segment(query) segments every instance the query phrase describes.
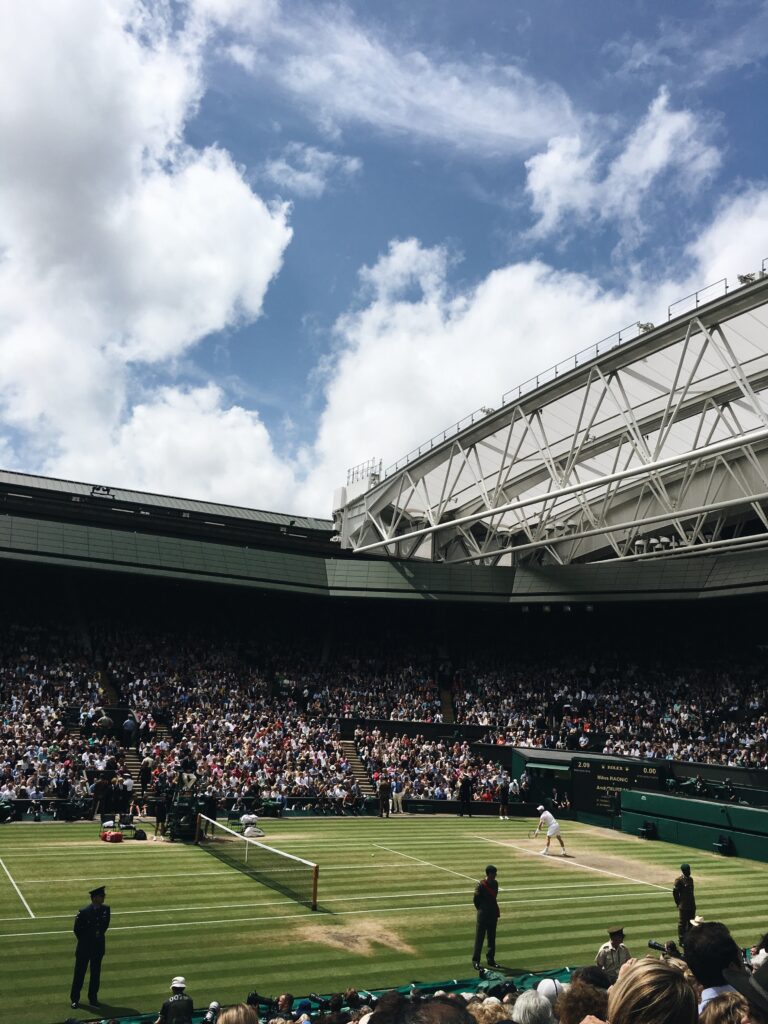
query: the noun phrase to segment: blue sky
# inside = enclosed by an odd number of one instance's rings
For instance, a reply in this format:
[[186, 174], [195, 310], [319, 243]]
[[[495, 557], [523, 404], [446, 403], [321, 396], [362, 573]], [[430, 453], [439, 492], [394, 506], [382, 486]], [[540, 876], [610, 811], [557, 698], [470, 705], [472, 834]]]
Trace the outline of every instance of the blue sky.
[[10, 468], [297, 512], [327, 514], [348, 467], [375, 455], [389, 463], [433, 433], [553, 363], [634, 321], [662, 319], [668, 302], [711, 280], [757, 269], [768, 254], [765, 111], [768, 4], [759, 0], [574, 4], [553, 0], [532, 4], [505, 0], [339, 3], [263, 0], [159, 2], [65, 0], [62, 4], [0, 2], [6, 7], [0, 58], [0, 462]]

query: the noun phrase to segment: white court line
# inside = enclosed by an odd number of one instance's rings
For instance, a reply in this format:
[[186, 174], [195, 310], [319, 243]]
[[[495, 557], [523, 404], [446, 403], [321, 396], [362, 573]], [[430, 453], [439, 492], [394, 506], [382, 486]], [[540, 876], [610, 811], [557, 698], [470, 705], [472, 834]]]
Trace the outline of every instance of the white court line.
[[479, 882], [476, 878], [453, 870], [436, 865], [430, 862], [376, 843], [371, 844], [378, 848], [416, 862], [434, 869], [446, 872], [469, 880], [475, 883]]
[[29, 914], [30, 918], [35, 918], [35, 914], [32, 911], [29, 905], [2, 859], [0, 859], [0, 864], [24, 906]]
[[[667, 887], [641, 879], [637, 879], [626, 875], [582, 863], [569, 858], [555, 856], [546, 857], [547, 862], [565, 864], [581, 869], [595, 871], [603, 874], [621, 878], [627, 881], [639, 883], [659, 889], [665, 892], [672, 892], [671, 888]], [[505, 847], [511, 848], [532, 856], [541, 857], [541, 854], [514, 844], [477, 835], [473, 838]]]
[[[233, 874], [230, 868], [216, 871], [201, 872], [189, 871], [182, 872], [104, 876], [98, 872], [98, 879], [102, 882], [117, 880], [142, 879], [141, 880], [180, 877], [202, 877], [228, 875]], [[23, 885], [36, 884], [90, 881], [94, 878], [93, 874], [86, 876], [58, 878], [24, 879]]]
[[[231, 918], [208, 920], [130, 925], [110, 925], [110, 932], [167, 928], [208, 926], [223, 924], [269, 922], [299, 918], [305, 921], [312, 919], [311, 912], [286, 915], [251, 916], [240, 918]], [[334, 912], [331, 916], [335, 918], [374, 914], [399, 913], [462, 908], [466, 909], [468, 903], [464, 902], [459, 903], [404, 907], [391, 907], [380, 909], [367, 909]], [[611, 900], [637, 898], [637, 893], [618, 895], [611, 894], [595, 896], [555, 897], [540, 898], [529, 900], [498, 900], [500, 905], [505, 906], [568, 902], [599, 899]], [[71, 929], [66, 930], [34, 931], [15, 933], [0, 933], [0, 939], [60, 935], [71, 935]], [[168, 908], [166, 912], [171, 914], [176, 908]]]
[[[223, 871], [205, 872], [189, 872], [110, 876], [97, 875], [100, 881], [143, 879], [158, 879], [174, 877], [183, 877], [232, 876], [231, 868]], [[624, 883], [596, 882], [592, 883], [582, 882], [561, 884], [556, 882], [549, 882], [538, 885], [534, 884], [512, 887], [503, 886], [503, 892], [526, 891], [555, 888], [559, 891], [580, 888], [614, 887]], [[80, 878], [37, 879], [21, 881], [24, 885], [50, 882], [63, 883], [69, 882], [90, 881], [95, 876], [91, 875]], [[381, 898], [388, 898], [384, 896], [374, 897], [341, 897], [340, 900]], [[337, 866], [344, 870], [359, 866], [359, 862], [356, 864]], [[641, 881], [627, 880], [627, 884], [649, 884]], [[422, 896], [431, 894], [419, 892], [407, 895]], [[441, 891], [434, 894], [451, 895], [450, 891]], [[324, 874], [335, 866], [328, 866], [323, 869]], [[455, 894], [472, 891], [470, 890], [458, 890]], [[390, 894], [394, 897], [400, 894]], [[165, 907], [162, 912], [167, 912]]]
[[[260, 908], [295, 904], [296, 900], [286, 900], [247, 902], [212, 905], [200, 905], [181, 907], [117, 911], [113, 917], [118, 918], [129, 915], [154, 914], [167, 914], [171, 912], [188, 912], [198, 910], [213, 910], [243, 908]], [[472, 888], [462, 890], [432, 890], [428, 892], [414, 892], [381, 894], [365, 896], [352, 896], [330, 897], [320, 902], [323, 904], [368, 901], [375, 900], [467, 895], [473, 892]], [[573, 885], [560, 886], [548, 884], [503, 888], [502, 893], [508, 893], [540, 889], [549, 890], [555, 888], [559, 891], [574, 889], [608, 887], [612, 888], [622, 883], [577, 883]], [[35, 915], [37, 920], [70, 919], [71, 913], [54, 915], [42, 914]], [[15, 921], [18, 917], [0, 917], [0, 922]], [[614, 894], [614, 895], [628, 896], [635, 895], [630, 893]]]

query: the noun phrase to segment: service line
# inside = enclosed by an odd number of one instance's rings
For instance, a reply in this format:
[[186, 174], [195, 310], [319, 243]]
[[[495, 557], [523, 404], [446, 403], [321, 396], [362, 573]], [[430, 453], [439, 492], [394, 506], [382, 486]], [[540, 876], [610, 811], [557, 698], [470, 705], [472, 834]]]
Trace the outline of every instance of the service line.
[[2, 859], [0, 859], [0, 864], [28, 913], [30, 917], [34, 919], [35, 915], [32, 911], [29, 905]]

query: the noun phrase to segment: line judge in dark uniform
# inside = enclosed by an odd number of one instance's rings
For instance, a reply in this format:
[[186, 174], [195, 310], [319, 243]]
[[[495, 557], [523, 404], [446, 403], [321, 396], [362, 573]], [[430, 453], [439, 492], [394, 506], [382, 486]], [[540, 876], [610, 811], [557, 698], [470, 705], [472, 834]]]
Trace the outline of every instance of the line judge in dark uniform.
[[675, 881], [673, 889], [673, 897], [678, 910], [678, 933], [680, 944], [684, 945], [688, 933], [691, 927], [691, 922], [696, 916], [696, 909], [694, 881], [691, 875], [691, 869], [689, 864], [685, 863], [681, 865], [681, 874]]
[[71, 1007], [78, 1008], [81, 990], [84, 982], [86, 971], [90, 969], [88, 993], [88, 1001], [90, 1006], [99, 1006], [98, 995], [100, 984], [101, 965], [105, 950], [105, 935], [110, 923], [110, 908], [105, 903], [105, 886], [100, 886], [90, 891], [91, 903], [79, 910], [75, 919], [73, 930], [77, 940], [75, 967], [71, 990]]
[[495, 954], [497, 922], [500, 916], [500, 910], [498, 904], [498, 896], [499, 886], [496, 878], [497, 868], [492, 865], [488, 865], [485, 870], [485, 878], [477, 884], [473, 897], [473, 902], [476, 909], [476, 925], [475, 942], [472, 960], [474, 969], [479, 970], [483, 944], [487, 938], [487, 962], [489, 967], [496, 967]]

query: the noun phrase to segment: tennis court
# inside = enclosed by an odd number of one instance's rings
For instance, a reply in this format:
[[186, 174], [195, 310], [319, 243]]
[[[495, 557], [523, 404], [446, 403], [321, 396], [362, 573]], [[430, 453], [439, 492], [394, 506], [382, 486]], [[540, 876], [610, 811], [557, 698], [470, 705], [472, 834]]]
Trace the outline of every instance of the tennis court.
[[701, 915], [729, 923], [740, 945], [748, 945], [765, 930], [768, 913], [768, 869], [765, 865], [642, 840], [582, 824], [564, 823], [563, 831], [570, 858], [540, 857], [541, 839], [528, 839], [529, 819], [406, 817], [389, 819], [319, 818], [268, 821], [265, 843], [319, 865], [318, 912], [195, 845], [128, 841], [115, 847], [99, 842], [95, 825], [10, 825], [0, 830], [0, 947], [5, 983], [4, 1009], [12, 1020], [34, 1024], [94, 1016], [91, 1010], [70, 1011], [68, 997], [74, 955], [73, 918], [94, 885], [105, 884], [112, 917], [102, 975], [100, 1016], [157, 1011], [173, 975], [184, 974], [196, 1004], [239, 1001], [253, 988], [264, 994], [327, 992], [353, 985], [365, 988], [469, 976], [474, 923], [470, 897], [476, 880], [490, 861], [499, 868], [501, 918], [496, 958], [515, 972], [591, 962], [607, 925], [623, 923], [631, 952], [642, 955], [648, 939], [674, 938], [676, 917], [670, 889], [682, 859], [692, 863]]

